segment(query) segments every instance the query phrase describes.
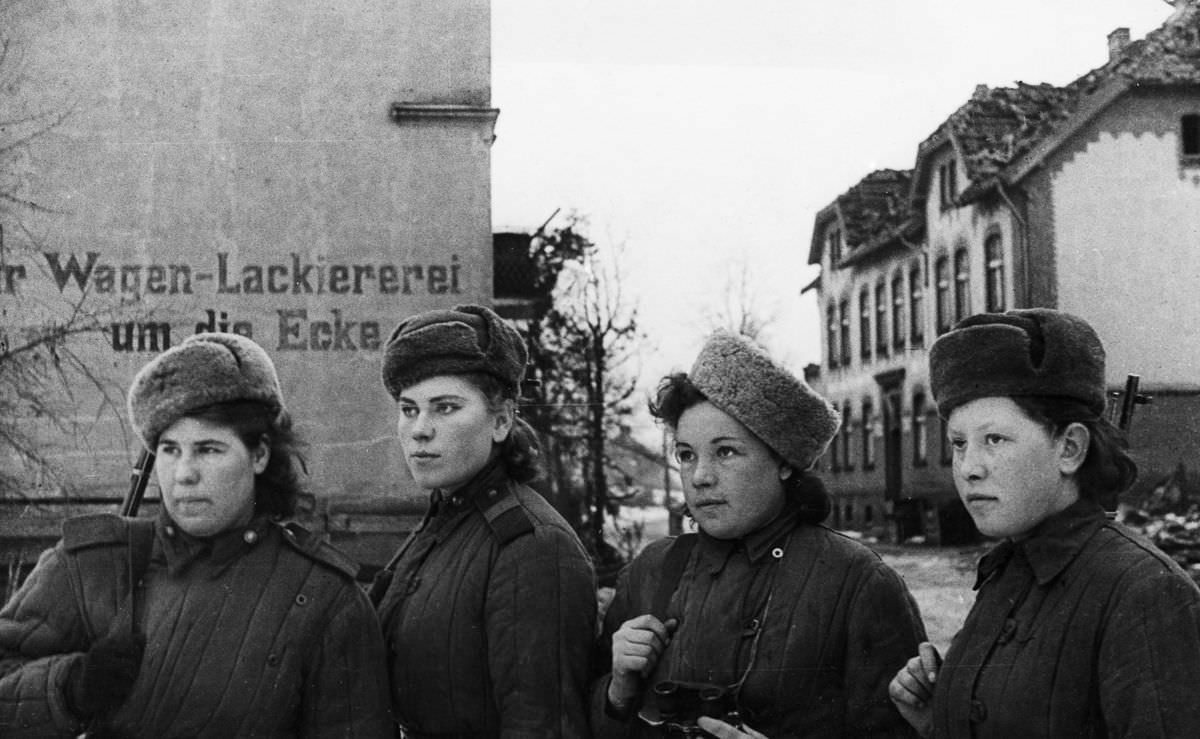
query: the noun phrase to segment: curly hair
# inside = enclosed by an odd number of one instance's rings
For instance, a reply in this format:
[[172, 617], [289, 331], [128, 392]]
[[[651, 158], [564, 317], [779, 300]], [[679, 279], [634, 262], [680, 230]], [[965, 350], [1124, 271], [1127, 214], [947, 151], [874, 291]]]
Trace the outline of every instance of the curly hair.
[[206, 406], [191, 412], [187, 416], [231, 428], [247, 449], [256, 449], [265, 438], [270, 454], [266, 468], [255, 476], [255, 512], [282, 518], [293, 515], [299, 498], [304, 491], [301, 474], [307, 471], [301, 452], [305, 445], [294, 431], [291, 416], [285, 411], [273, 418], [271, 411], [265, 404], [251, 401], [234, 401]]
[[[679, 421], [685, 411], [709, 399], [693, 384], [686, 373], [680, 372], [665, 376], [660, 382], [655, 397], [648, 402], [649, 411], [654, 418], [668, 427], [673, 433], [677, 430]], [[801, 520], [808, 523], [818, 524], [825, 520], [831, 511], [831, 498], [818, 477], [806, 470], [794, 470], [792, 474], [781, 483], [789, 505], [798, 508], [801, 513]], [[779, 454], [764, 443], [775, 460], [782, 465], [786, 463]]]

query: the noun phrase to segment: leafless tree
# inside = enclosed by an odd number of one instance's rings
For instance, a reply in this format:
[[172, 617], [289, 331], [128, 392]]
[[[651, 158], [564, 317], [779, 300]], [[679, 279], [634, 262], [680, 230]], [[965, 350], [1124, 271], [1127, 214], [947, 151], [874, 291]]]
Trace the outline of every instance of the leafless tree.
[[98, 373], [78, 350], [80, 338], [105, 333], [113, 321], [138, 310], [129, 298], [98, 303], [85, 292], [75, 299], [60, 295], [48, 298], [22, 286], [43, 246], [29, 222], [30, 216], [53, 217], [56, 211], [27, 194], [32, 168], [31, 150], [58, 129], [71, 115], [71, 111], [39, 111], [36, 95], [26, 95], [28, 86], [13, 41], [4, 38], [0, 40], [0, 317], [0, 461], [0, 497], [28, 497], [30, 485], [58, 492], [69, 490], [41, 441], [47, 430], [60, 437], [80, 437], [83, 426], [78, 413], [82, 394], [98, 391], [102, 409], [112, 410], [120, 417], [120, 390]]

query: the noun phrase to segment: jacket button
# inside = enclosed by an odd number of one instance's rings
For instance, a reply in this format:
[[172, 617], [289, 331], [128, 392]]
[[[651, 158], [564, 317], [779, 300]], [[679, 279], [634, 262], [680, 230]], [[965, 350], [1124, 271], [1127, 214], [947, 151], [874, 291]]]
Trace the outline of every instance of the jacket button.
[[167, 537], [171, 538], [175, 536], [175, 529], [173, 525], [168, 525], [164, 527], [164, 531]]
[[781, 559], [784, 554], [783, 548], [779, 547], [775, 547], [771, 552], [772, 557], [776, 559]]
[[252, 545], [258, 540], [258, 534], [252, 530], [248, 530], [243, 533], [243, 538], [246, 543]]
[[985, 705], [980, 699], [973, 699], [970, 704], [969, 719], [972, 723], [977, 723], [985, 721], [987, 717], [987, 710]]

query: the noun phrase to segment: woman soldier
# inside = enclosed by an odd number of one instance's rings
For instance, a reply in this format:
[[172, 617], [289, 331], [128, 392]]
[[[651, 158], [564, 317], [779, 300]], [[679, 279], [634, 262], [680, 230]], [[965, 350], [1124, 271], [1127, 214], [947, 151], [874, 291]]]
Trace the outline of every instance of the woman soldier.
[[980, 561], [976, 600], [942, 665], [936, 650], [927, 643], [896, 675], [889, 690], [897, 706], [925, 737], [1185, 737], [1200, 732], [1200, 591], [1171, 559], [1140, 536], [1107, 519], [1100, 501], [1113, 500], [1134, 481], [1137, 471], [1119, 431], [1101, 416], [1105, 407], [1104, 349], [1092, 328], [1080, 318], [1054, 310], [1032, 309], [968, 317], [936, 342], [930, 352], [931, 388], [953, 447], [953, 474], [959, 495], [981, 533], [1003, 541]]
[[129, 419], [145, 446], [156, 453], [155, 470], [164, 506], [155, 521], [99, 514], [66, 521], [61, 542], [42, 556], [33, 572], [0, 614], [0, 732], [3, 736], [72, 737], [85, 730], [92, 736], [167, 737], [382, 737], [390, 732], [382, 642], [371, 605], [354, 581], [355, 566], [345, 557], [301, 528], [277, 522], [292, 513], [300, 488], [294, 460], [297, 445], [273, 365], [261, 347], [237, 334], [197, 334], [155, 358], [137, 374], [128, 398]]
[[537, 475], [538, 446], [532, 429], [514, 413], [528, 355], [519, 333], [493, 312], [480, 306], [466, 305], [419, 314], [398, 324], [384, 351], [383, 382], [399, 407], [398, 431], [405, 460], [416, 484], [430, 493], [430, 507], [421, 524], [383, 571], [374, 590], [390, 659], [393, 709], [406, 737], [581, 737], [587, 733], [586, 700], [589, 650], [595, 626], [596, 598], [592, 565], [573, 530], [542, 497], [525, 485]]
[[596, 683], [592, 713], [597, 736], [700, 736], [701, 729], [717, 737], [905, 737], [911, 732], [886, 696], [889, 678], [925, 635], [917, 610], [901, 579], [867, 548], [820, 525], [829, 512], [829, 500], [819, 480], [808, 471], [836, 433], [839, 418], [829, 403], [745, 338], [718, 332], [707, 341], [689, 374], [669, 375], [661, 384], [651, 412], [671, 428], [689, 514], [700, 532], [654, 542], [619, 575], [616, 593], [605, 618], [600, 644], [611, 672]]

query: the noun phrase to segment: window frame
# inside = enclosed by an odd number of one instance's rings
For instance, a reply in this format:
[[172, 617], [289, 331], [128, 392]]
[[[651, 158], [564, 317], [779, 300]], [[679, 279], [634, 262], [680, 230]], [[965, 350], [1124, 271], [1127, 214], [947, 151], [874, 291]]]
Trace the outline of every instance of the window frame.
[[850, 342], [850, 329], [849, 298], [844, 298], [839, 302], [840, 324], [840, 359], [842, 367], [850, 367], [852, 359], [852, 352]]
[[935, 269], [934, 282], [935, 292], [936, 328], [939, 336], [949, 330], [952, 324], [953, 309], [954, 309], [949, 257], [944, 254], [935, 259]]
[[1004, 312], [1006, 308], [1006, 273], [1004, 261], [1003, 236], [997, 232], [992, 232], [985, 238], [984, 245], [985, 273], [985, 307], [988, 312]]
[[852, 447], [853, 421], [853, 411], [851, 402], [847, 400], [843, 402], [842, 415], [841, 442], [843, 446], [843, 464], [842, 469], [845, 471], [853, 471], [856, 467], [851, 453]]
[[928, 466], [928, 411], [926, 407], [926, 394], [919, 390], [914, 392], [912, 399], [912, 434], [913, 452], [912, 463], [914, 468], [920, 468]]
[[828, 365], [831, 370], [839, 367], [840, 350], [838, 340], [840, 323], [838, 317], [837, 308], [836, 304], [830, 302], [827, 308], [827, 335]]
[[906, 338], [905, 332], [907, 311], [905, 301], [907, 292], [905, 288], [905, 270], [899, 269], [892, 277], [890, 283], [892, 299], [892, 343], [895, 351], [900, 352], [904, 351]]
[[858, 298], [860, 340], [859, 344], [861, 361], [865, 364], [870, 362], [872, 358], [871, 349], [872, 344], [871, 335], [871, 320], [870, 291], [868, 285], [861, 285]]
[[888, 321], [890, 302], [887, 298], [887, 283], [884, 277], [880, 276], [874, 287], [875, 315], [875, 342], [876, 356], [880, 358], [889, 356], [890, 352]]
[[953, 270], [954, 298], [953, 305], [955, 323], [971, 315], [970, 270], [970, 258], [969, 251], [965, 245], [961, 245], [955, 250]]
[[915, 260], [909, 270], [909, 295], [910, 301], [909, 306], [910, 328], [909, 337], [912, 347], [920, 347], [924, 345], [925, 303], [923, 268], [920, 260]]
[[1180, 161], [1186, 165], [1200, 165], [1200, 113], [1185, 113], [1180, 118]]
[[867, 471], [876, 469], [876, 448], [874, 436], [874, 424], [873, 420], [874, 406], [872, 397], [867, 396], [862, 399], [860, 416], [861, 420], [862, 469]]

